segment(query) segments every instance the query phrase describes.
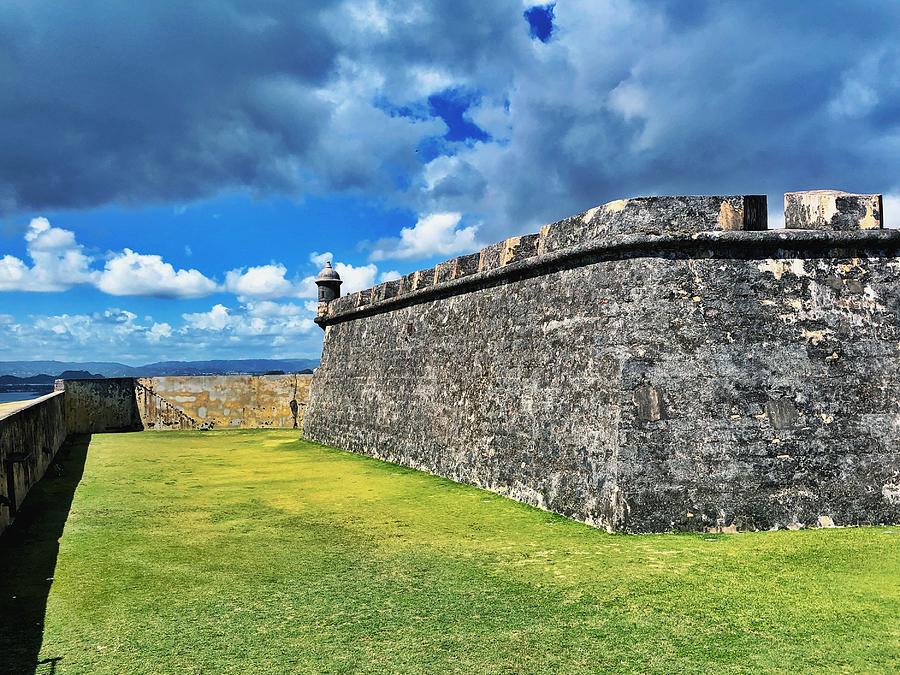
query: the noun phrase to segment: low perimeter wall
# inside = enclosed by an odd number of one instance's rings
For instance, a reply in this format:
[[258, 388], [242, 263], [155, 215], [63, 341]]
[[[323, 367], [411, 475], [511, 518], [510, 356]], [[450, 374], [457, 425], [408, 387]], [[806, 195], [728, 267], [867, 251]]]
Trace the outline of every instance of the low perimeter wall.
[[464, 481], [614, 531], [774, 528], [900, 522], [900, 231], [881, 230], [880, 200], [833, 202], [804, 212], [793, 230], [766, 231], [764, 196], [648, 198], [616, 201], [543, 228], [539, 234], [518, 237], [320, 306], [317, 321], [326, 329], [321, 365], [314, 376], [303, 430], [305, 438]]
[[0, 418], [0, 534], [9, 525], [31, 487], [41, 479], [52, 462], [67, 434], [62, 392], [55, 392], [30, 402], [27, 406]]
[[70, 380], [57, 384], [65, 390], [66, 419], [70, 433], [95, 433], [113, 431], [158, 430], [210, 428], [298, 428], [307, 406], [311, 376], [298, 374], [264, 376], [242, 375], [214, 376], [180, 376]]
[[[182, 411], [199, 425], [215, 428], [297, 428], [303, 419], [309, 394], [311, 375], [292, 374], [282, 375], [174, 376], [141, 378], [137, 381], [149, 391]], [[157, 416], [146, 406], [141, 405], [146, 428], [168, 428], [165, 420], [155, 424]]]
[[65, 416], [68, 433], [75, 434], [113, 432], [142, 430], [143, 426], [136, 398], [134, 378], [108, 378], [102, 379], [68, 380], [63, 383], [65, 394]]

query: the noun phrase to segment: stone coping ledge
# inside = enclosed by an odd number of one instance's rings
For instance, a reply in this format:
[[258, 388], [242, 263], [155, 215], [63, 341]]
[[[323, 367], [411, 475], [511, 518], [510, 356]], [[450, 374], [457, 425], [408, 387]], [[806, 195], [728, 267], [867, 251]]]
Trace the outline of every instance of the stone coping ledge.
[[[536, 247], [530, 247], [530, 255], [519, 257], [507, 255], [508, 260], [503, 264], [479, 271], [478, 258], [483, 258], [486, 250], [497, 247], [509, 248], [510, 239], [485, 249], [480, 252], [441, 263], [431, 269], [414, 272], [398, 280], [387, 282], [331, 301], [314, 321], [322, 327], [428, 301], [436, 297], [456, 295], [505, 280], [534, 276], [549, 268], [568, 268], [584, 266], [603, 258], [650, 257], [672, 251], [691, 251], [704, 257], [713, 257], [723, 253], [738, 257], [757, 257], [784, 249], [802, 254], [833, 250], [840, 251], [847, 249], [879, 247], [900, 248], [900, 229], [851, 230], [779, 229], [775, 230], [729, 230], [707, 231], [690, 234], [636, 234], [614, 235], [549, 252], [539, 252]], [[511, 238], [519, 240], [538, 235]]]
[[12, 416], [24, 410], [41, 404], [50, 399], [63, 393], [60, 391], [54, 391], [39, 397], [21, 401], [17, 401], [0, 404], [0, 421]]

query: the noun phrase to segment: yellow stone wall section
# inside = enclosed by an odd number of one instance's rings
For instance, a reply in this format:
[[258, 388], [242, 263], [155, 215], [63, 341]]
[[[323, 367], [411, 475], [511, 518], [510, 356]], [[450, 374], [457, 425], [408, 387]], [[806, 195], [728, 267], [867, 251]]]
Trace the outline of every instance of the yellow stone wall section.
[[140, 383], [183, 411], [199, 423], [216, 429], [231, 428], [300, 428], [307, 403], [311, 375], [295, 374], [280, 375], [173, 376], [138, 378]]

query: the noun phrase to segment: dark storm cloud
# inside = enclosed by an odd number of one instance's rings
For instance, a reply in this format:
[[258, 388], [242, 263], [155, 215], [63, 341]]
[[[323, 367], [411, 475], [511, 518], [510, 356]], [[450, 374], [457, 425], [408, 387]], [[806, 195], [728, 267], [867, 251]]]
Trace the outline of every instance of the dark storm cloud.
[[[900, 191], [900, 41], [900, 5], [893, 2], [740, 3], [572, 2], [556, 3], [552, 38], [536, 48], [540, 57], [523, 60], [510, 75], [508, 115], [498, 115], [499, 101], [488, 118], [510, 129], [503, 148], [480, 147], [461, 154], [467, 165], [482, 173], [490, 189], [482, 203], [489, 230], [506, 231], [557, 218], [612, 198], [650, 193], [770, 192], [777, 210], [777, 196], [784, 190], [834, 186], [857, 191]], [[476, 109], [469, 113], [494, 138], [502, 137]]]
[[261, 189], [286, 189], [296, 179], [272, 158], [303, 153], [320, 130], [327, 109], [309, 93], [328, 79], [338, 50], [315, 11], [296, 12], [292, 2], [229, 2], [207, 3], [12, 2], [0, 5], [0, 146], [0, 178], [7, 203], [29, 207], [97, 205], [109, 200], [188, 199], [234, 185], [248, 185]]
[[230, 0], [219, 2], [64, 3], [33, 0], [0, 3], [0, 205], [5, 210], [54, 207], [91, 207], [109, 202], [184, 201], [234, 188], [300, 195], [305, 190], [384, 190], [421, 166], [414, 150], [423, 136], [440, 137], [446, 130], [440, 119], [390, 123], [372, 103], [376, 86], [396, 97], [428, 98], [430, 77], [463, 77], [482, 70], [486, 52], [498, 53], [515, 27], [501, 20], [500, 2], [480, 22], [464, 3], [437, 3], [426, 11], [416, 3], [356, 3]]
[[[260, 193], [352, 192], [409, 206], [422, 213], [460, 210], [481, 221], [486, 239], [553, 219], [612, 198], [647, 193], [750, 192], [833, 186], [856, 190], [900, 192], [900, 21], [900, 5], [891, 1], [793, 3], [613, 0], [561, 0], [553, 5], [552, 32], [535, 36], [519, 0], [420, 3], [400, 0], [331, 3], [231, 2], [137, 3], [5, 2], [0, 7], [0, 203], [7, 211], [51, 207], [90, 207], [110, 202], [187, 201], [238, 188]], [[428, 100], [453, 91], [468, 94], [446, 123]], [[456, 129], [469, 129], [457, 143]]]

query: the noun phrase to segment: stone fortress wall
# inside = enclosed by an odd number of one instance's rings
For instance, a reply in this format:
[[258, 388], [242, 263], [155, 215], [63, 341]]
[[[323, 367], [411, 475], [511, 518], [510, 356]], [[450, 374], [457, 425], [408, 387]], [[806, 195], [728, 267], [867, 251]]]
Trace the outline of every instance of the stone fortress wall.
[[143, 429], [142, 416], [136, 404], [134, 377], [93, 379], [57, 381], [56, 388], [65, 392], [64, 402], [66, 426], [69, 434], [84, 434], [131, 431], [139, 431]]
[[[297, 428], [303, 417], [308, 397], [311, 375], [297, 374], [274, 375], [174, 376], [139, 378], [137, 382], [158, 398], [140, 399], [145, 428], [163, 429], [172, 426], [182, 428], [181, 417], [171, 417], [171, 409], [177, 409], [200, 425], [216, 428]], [[169, 404], [169, 416], [160, 418], [166, 407], [157, 403], [161, 400]]]
[[900, 231], [882, 229], [881, 197], [814, 192], [786, 195], [786, 230], [767, 230], [765, 196], [639, 198], [615, 201], [542, 228], [540, 233], [513, 238], [361, 292], [320, 304], [317, 322], [326, 330], [322, 361], [313, 379], [303, 430], [305, 438], [466, 482], [614, 531], [733, 530], [900, 522]]
[[306, 407], [311, 376], [302, 374], [284, 375], [165, 376], [161, 377], [89, 379], [60, 381], [57, 386], [66, 390], [67, 423], [70, 433], [95, 433], [113, 431], [234, 428], [298, 428]]
[[55, 392], [26, 402], [0, 406], [0, 534], [11, 524], [29, 491], [44, 475], [52, 463], [67, 434], [63, 394]]

